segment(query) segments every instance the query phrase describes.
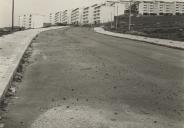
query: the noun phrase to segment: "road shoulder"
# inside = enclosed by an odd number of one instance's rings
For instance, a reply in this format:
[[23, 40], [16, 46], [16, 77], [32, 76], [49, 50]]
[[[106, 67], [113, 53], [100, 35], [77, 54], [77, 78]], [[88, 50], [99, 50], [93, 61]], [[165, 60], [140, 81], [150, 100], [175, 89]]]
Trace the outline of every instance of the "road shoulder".
[[12, 34], [7, 35], [0, 37], [0, 99], [3, 100], [6, 93], [13, 79], [14, 75], [16, 72], [23, 56], [26, 50], [30, 44], [33, 39], [41, 32], [49, 30], [64, 28], [62, 27], [52, 27], [48, 28], [33, 29], [22, 31], [16, 32]]
[[152, 44], [157, 45], [168, 47], [177, 49], [184, 50], [184, 42], [178, 41], [169, 40], [165, 39], [149, 38], [150, 37], [139, 36], [127, 34], [113, 33], [115, 32], [106, 31], [102, 28], [101, 27], [97, 27], [93, 29], [95, 30], [94, 31], [101, 34], [108, 35], [116, 37], [124, 38], [134, 40], [145, 42]]

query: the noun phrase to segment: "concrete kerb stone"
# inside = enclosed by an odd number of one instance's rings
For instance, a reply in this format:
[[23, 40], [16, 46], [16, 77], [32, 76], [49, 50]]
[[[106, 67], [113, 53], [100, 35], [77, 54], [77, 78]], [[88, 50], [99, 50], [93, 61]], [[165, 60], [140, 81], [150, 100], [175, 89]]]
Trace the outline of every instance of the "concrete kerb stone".
[[[44, 31], [57, 29], [66, 28], [64, 27], [52, 27], [50, 28], [44, 28], [32, 30], [25, 30], [24, 32], [28, 34], [30, 34], [25, 36], [23, 33], [21, 37], [20, 35], [19, 38], [23, 38], [22, 41], [23, 42], [18, 42], [22, 45], [23, 43], [23, 48], [22, 46], [21, 50], [20, 50], [15, 53], [11, 53], [16, 55], [16, 56], [15, 60], [16, 59], [15, 63], [13, 63], [10, 61], [9, 61], [9, 65], [6, 66], [7, 70], [5, 70], [3, 69], [2, 72], [0, 74], [1, 78], [0, 76], [0, 102], [2, 102], [4, 100], [5, 96], [6, 93], [10, 86], [11, 86], [14, 76], [16, 73], [18, 69], [21, 62], [23, 56], [28, 47], [30, 46], [33, 39], [40, 33]], [[0, 65], [0, 68], [3, 68], [3, 66], [4, 65]], [[32, 33], [31, 34], [27, 31], [32, 31]], [[6, 36], [3, 37], [0, 38], [6, 38]], [[8, 35], [7, 36], [12, 36], [10, 35], [12, 34]], [[8, 40], [9, 39], [5, 40], [8, 41]], [[5, 71], [3, 73], [3, 70]], [[12, 33], [15, 34], [17, 33]], [[1, 43], [3, 43], [2, 41]], [[4, 43], [6, 43], [5, 41]], [[1, 54], [0, 56], [1, 58]], [[10, 60], [12, 59], [8, 59]]]
[[94, 31], [98, 33], [111, 36], [121, 38], [129, 39], [138, 41], [146, 43], [149, 43], [155, 45], [163, 46], [176, 49], [183, 50], [184, 50], [184, 42], [178, 41], [169, 40], [165, 39], [152, 38], [140, 36], [133, 35], [127, 34], [113, 33], [115, 32], [106, 31], [102, 28], [101, 27], [98, 27], [94, 28]]

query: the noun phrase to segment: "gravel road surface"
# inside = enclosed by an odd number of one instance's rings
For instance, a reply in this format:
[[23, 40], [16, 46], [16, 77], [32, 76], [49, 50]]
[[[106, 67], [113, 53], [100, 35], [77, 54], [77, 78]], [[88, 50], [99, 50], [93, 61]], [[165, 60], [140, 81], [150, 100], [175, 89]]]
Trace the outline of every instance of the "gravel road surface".
[[184, 128], [184, 51], [148, 44], [143, 42], [141, 43], [136, 41], [108, 36], [96, 33], [92, 29], [77, 27], [70, 27], [72, 28], [61, 29], [42, 32], [33, 42], [33, 47], [32, 54], [29, 60], [30, 64], [26, 67], [22, 82], [17, 84], [16, 96], [10, 99], [4, 117], [5, 128]]

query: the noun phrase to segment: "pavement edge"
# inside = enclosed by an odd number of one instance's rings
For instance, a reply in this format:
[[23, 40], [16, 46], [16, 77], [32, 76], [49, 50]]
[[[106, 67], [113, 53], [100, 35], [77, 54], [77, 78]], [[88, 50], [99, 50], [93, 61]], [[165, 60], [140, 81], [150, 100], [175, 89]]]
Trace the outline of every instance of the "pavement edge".
[[66, 27], [60, 27], [56, 28], [46, 29], [38, 30], [38, 32], [25, 40], [26, 42], [26, 44], [23, 50], [22, 50], [20, 55], [19, 56], [17, 61], [15, 62], [17, 62], [14, 67], [11, 67], [12, 72], [10, 76], [8, 76], [7, 80], [8, 78], [8, 80], [5, 85], [5, 87], [3, 91], [0, 96], [0, 103], [2, 103], [5, 99], [6, 94], [10, 86], [12, 85], [13, 79], [21, 63], [23, 57], [26, 51], [31, 44], [35, 37], [36, 37], [42, 32], [52, 30], [61, 29], [68, 28]]
[[[99, 28], [102, 30], [98, 30], [99, 27], [95, 27], [97, 28], [94, 28], [94, 30], [96, 33], [100, 33], [101, 34], [110, 36], [120, 38], [128, 39], [138, 41], [145, 43], [147, 43], [155, 45], [162, 46], [166, 47], [180, 50], [184, 50], [184, 47], [176, 46], [172, 46], [168, 44], [160, 44], [156, 42], [152, 41], [137, 39], [128, 37], [124, 37], [126, 36], [122, 37], [117, 35], [112, 35], [108, 33], [105, 33], [110, 31], [106, 31], [102, 28]], [[156, 39], [161, 41], [165, 39], [152, 38], [153, 40]], [[146, 38], [148, 37], [139, 36], [139, 37]], [[117, 33], [109, 32], [115, 34]], [[171, 40], [169, 40], [173, 42], [175, 41]], [[136, 35], [131, 35], [134, 36], [136, 37]], [[126, 34], [121, 34], [124, 35]], [[117, 34], [119, 34], [118, 32]]]

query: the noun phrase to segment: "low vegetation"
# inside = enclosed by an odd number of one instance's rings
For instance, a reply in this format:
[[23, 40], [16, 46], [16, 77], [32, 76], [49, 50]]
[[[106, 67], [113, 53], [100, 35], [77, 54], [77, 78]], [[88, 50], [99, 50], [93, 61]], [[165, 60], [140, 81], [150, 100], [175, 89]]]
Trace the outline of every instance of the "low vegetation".
[[[115, 17], [115, 19], [114, 23], [108, 23], [103, 27], [107, 30], [120, 33], [126, 33], [144, 36], [156, 38], [160, 38], [167, 39], [175, 40], [184, 41], [184, 16], [132, 16], [132, 18], [131, 31], [128, 30], [129, 17], [127, 16], [117, 16], [119, 17]], [[117, 23], [117, 28], [116, 26]]]
[[0, 28], [0, 36], [1, 36], [13, 33], [14, 32], [23, 30], [23, 28], [18, 27], [14, 27], [13, 31], [11, 27], [3, 27], [5, 28]]

